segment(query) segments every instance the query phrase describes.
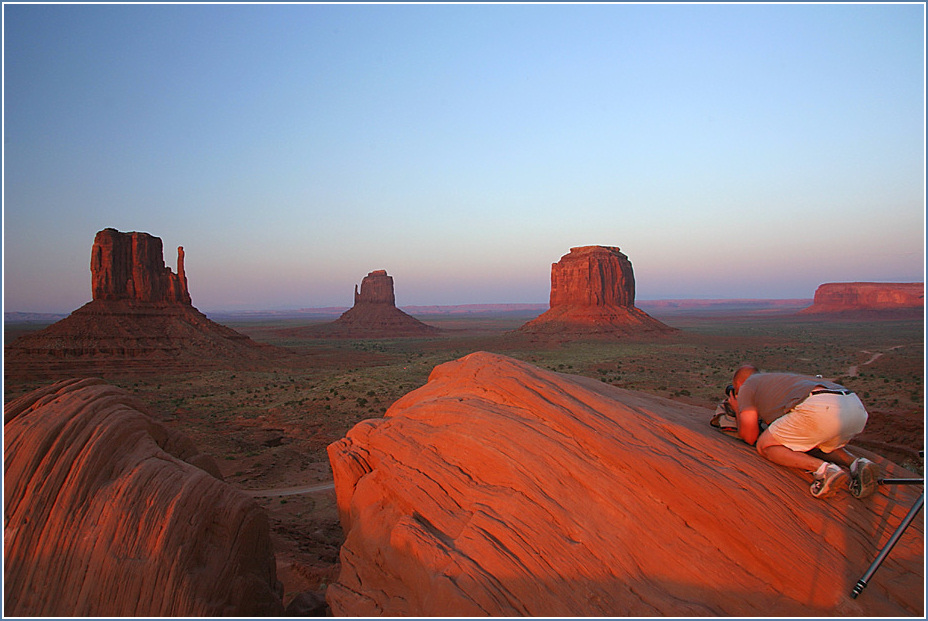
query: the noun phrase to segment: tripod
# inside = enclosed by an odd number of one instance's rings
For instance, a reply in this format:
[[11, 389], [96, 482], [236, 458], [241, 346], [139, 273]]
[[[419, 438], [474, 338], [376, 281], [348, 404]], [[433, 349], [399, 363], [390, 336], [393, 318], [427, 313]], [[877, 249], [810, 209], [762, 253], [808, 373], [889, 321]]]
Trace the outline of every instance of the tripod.
[[[858, 581], [851, 593], [851, 597], [855, 599], [866, 587], [868, 582], [888, 555], [916, 515], [923, 508], [925, 497], [923, 491], [906, 516], [880, 551], [876, 558], [863, 576]], [[924, 478], [919, 479], [879, 479], [878, 484], [914, 485], [924, 484]]]

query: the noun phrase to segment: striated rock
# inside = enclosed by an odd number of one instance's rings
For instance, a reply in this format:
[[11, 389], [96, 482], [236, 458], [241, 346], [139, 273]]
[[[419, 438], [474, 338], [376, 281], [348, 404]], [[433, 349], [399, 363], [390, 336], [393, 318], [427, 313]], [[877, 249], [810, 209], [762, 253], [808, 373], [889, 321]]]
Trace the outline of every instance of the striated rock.
[[[328, 448], [344, 532], [340, 577], [326, 592], [333, 614], [368, 616], [799, 616], [923, 616], [924, 528], [922, 519], [911, 524], [859, 599], [850, 599], [851, 590], [921, 491], [903, 486], [886, 486], [862, 501], [845, 492], [822, 501], [809, 494], [810, 476], [788, 471], [759, 457], [752, 447], [709, 428], [710, 410], [621, 389], [587, 378], [554, 373], [499, 355], [481, 352], [435, 367], [426, 385], [398, 400], [382, 419], [365, 420]], [[905, 476], [901, 468], [872, 455], [888, 473]]]
[[336, 321], [320, 326], [293, 329], [279, 330], [279, 334], [291, 336], [311, 336], [348, 338], [410, 336], [425, 336], [442, 332], [437, 328], [419, 321], [396, 307], [393, 278], [384, 270], [376, 270], [369, 273], [361, 282], [360, 290], [355, 286], [353, 307], [342, 314]]
[[91, 264], [93, 300], [137, 300], [143, 302], [161, 302], [191, 305], [184, 268], [184, 254], [182, 246], [178, 248], [177, 275], [164, 265], [161, 239], [146, 233], [137, 232], [123, 233], [108, 227], [96, 234], [92, 250]]
[[822, 314], [861, 315], [868, 318], [880, 315], [885, 315], [891, 318], [902, 316], [920, 317], [924, 311], [924, 283], [895, 283], [853, 282], [851, 283], [826, 283], [819, 286], [815, 292], [812, 306], [801, 310], [800, 314], [813, 315]]
[[258, 359], [282, 355], [285, 350], [256, 342], [244, 335], [209, 319], [191, 304], [184, 268], [184, 251], [178, 248], [178, 275], [165, 266], [161, 255], [162, 241], [146, 233], [121, 233], [112, 229], [105, 229], [96, 235], [92, 251], [91, 265], [93, 300], [45, 329], [22, 336], [5, 347], [6, 372], [16, 374], [49, 377], [86, 371], [98, 373], [127, 368], [147, 367], [153, 362], [161, 364], [202, 364], [206, 361], [221, 359]]
[[535, 319], [523, 325], [519, 331], [538, 334], [576, 334], [629, 335], [639, 333], [670, 333], [676, 330], [651, 317], [635, 306], [635, 282], [631, 262], [617, 247], [587, 246], [573, 248], [556, 263], [552, 265], [551, 278], [550, 309]]
[[120, 389], [93, 379], [62, 381], [19, 398], [5, 406], [4, 433], [5, 570], [4, 581], [4, 613], [14, 616], [158, 617], [279, 615], [283, 613], [267, 516], [252, 498], [220, 480], [215, 461], [199, 453], [187, 437], [169, 430], [146, 413], [143, 404]]

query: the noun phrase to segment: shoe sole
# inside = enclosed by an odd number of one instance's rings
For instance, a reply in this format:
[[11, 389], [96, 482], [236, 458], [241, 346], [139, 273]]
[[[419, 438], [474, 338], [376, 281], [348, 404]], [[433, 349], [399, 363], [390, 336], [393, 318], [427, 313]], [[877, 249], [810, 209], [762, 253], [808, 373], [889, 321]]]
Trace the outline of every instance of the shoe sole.
[[878, 486], [878, 481], [879, 469], [877, 465], [869, 461], [859, 469], [856, 476], [853, 481], [850, 488], [853, 495], [858, 498], [864, 498], [873, 494], [876, 490]]
[[825, 498], [831, 496], [839, 489], [848, 485], [849, 479], [849, 474], [842, 469], [841, 472], [830, 478], [825, 480], [821, 489], [817, 494], [813, 492], [813, 496], [817, 498]]

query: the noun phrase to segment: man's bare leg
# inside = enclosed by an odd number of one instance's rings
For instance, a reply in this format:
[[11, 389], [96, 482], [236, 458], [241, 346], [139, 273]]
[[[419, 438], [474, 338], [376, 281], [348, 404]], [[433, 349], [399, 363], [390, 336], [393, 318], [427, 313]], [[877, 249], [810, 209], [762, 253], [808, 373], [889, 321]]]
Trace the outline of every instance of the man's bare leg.
[[813, 456], [808, 453], [795, 451], [779, 443], [769, 430], [765, 430], [757, 440], [756, 447], [758, 451], [763, 457], [776, 464], [787, 467], [801, 469], [810, 472], [815, 472], [825, 460]]
[[825, 453], [817, 449], [813, 449], [810, 454], [823, 460], [824, 461], [830, 461], [846, 468], [850, 468], [850, 466], [856, 458], [856, 457], [844, 448], [838, 448], [829, 453]]

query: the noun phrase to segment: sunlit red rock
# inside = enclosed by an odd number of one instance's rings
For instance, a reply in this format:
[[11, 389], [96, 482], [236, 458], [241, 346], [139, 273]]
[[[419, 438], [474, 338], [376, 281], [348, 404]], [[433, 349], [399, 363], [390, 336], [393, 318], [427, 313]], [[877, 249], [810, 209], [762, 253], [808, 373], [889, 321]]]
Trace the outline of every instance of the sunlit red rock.
[[826, 283], [819, 286], [815, 292], [812, 306], [802, 310], [800, 314], [812, 315], [823, 314], [861, 315], [866, 316], [886, 315], [892, 317], [905, 315], [920, 316], [924, 311], [924, 283], [890, 283], [868, 282], [851, 282], [849, 283]]
[[[365, 420], [328, 448], [345, 537], [340, 578], [328, 588], [327, 599], [335, 615], [386, 616], [799, 616], [923, 616], [923, 521], [912, 524], [858, 600], [850, 597], [851, 590], [915, 500], [919, 490], [904, 486], [881, 487], [877, 494], [861, 501], [844, 492], [823, 501], [809, 495], [809, 476], [786, 470], [759, 457], [754, 449], [709, 427], [710, 410], [621, 389], [587, 378], [553, 373], [501, 355], [479, 352], [434, 368], [427, 384], [398, 400], [381, 419]], [[905, 472], [873, 455], [890, 474]]]
[[63, 319], [40, 331], [22, 336], [5, 347], [6, 372], [55, 376], [57, 367], [72, 374], [88, 370], [100, 372], [116, 367], [162, 364], [200, 364], [204, 361], [219, 359], [254, 359], [283, 354], [283, 350], [255, 342], [246, 336], [209, 319], [191, 304], [184, 267], [184, 251], [178, 247], [178, 274], [173, 273], [163, 262], [161, 240], [146, 233], [121, 233], [112, 229], [105, 229], [96, 235], [91, 254], [92, 300]]
[[4, 613], [11, 616], [68, 617], [247, 616], [280, 615], [283, 611], [266, 513], [252, 498], [220, 480], [215, 461], [199, 452], [186, 437], [168, 429], [146, 413], [145, 405], [121, 390], [94, 379], [64, 380], [6, 404], [4, 422]]
[[617, 247], [586, 246], [573, 248], [556, 263], [552, 265], [551, 278], [550, 309], [535, 319], [522, 326], [519, 331], [537, 334], [629, 335], [643, 333], [669, 333], [675, 330], [660, 322], [635, 306], [635, 281], [631, 262]]

